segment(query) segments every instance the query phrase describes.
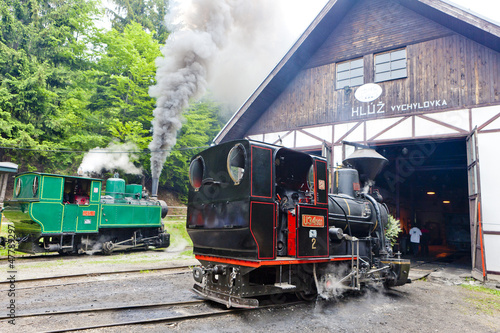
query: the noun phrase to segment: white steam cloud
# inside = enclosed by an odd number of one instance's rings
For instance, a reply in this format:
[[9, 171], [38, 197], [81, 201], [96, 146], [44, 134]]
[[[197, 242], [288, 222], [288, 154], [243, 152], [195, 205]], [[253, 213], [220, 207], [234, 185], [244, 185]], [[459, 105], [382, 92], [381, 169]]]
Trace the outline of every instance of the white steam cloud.
[[142, 168], [138, 168], [130, 161], [138, 158], [133, 152], [138, 150], [137, 146], [132, 143], [125, 143], [121, 144], [112, 142], [105, 148], [98, 147], [93, 149], [86, 153], [78, 170], [78, 173], [87, 176], [100, 174], [104, 171], [109, 171], [120, 170], [128, 174], [134, 174], [138, 175], [142, 174]]
[[190, 99], [200, 97], [206, 90], [209, 68], [219, 49], [223, 47], [226, 41], [227, 33], [233, 22], [231, 14], [231, 0], [184, 0], [180, 2], [171, 0], [170, 14], [168, 20], [169, 28], [173, 31], [162, 49], [163, 58], [157, 58], [157, 85], [150, 87], [149, 94], [157, 99], [153, 123], [153, 139], [149, 146], [151, 153], [151, 169], [153, 178], [159, 178], [164, 163], [176, 141], [177, 132], [181, 127], [181, 113], [188, 105]]
[[[233, 18], [235, 23], [228, 35], [228, 42], [225, 48], [221, 50], [214, 62], [214, 70], [209, 80], [209, 89], [217, 100], [227, 105], [233, 112], [247, 99], [284, 55], [298, 36], [292, 32], [290, 27], [286, 24], [287, 16], [290, 12], [289, 6], [298, 6], [289, 0], [284, 1], [276, 0], [238, 0], [233, 2], [235, 5], [232, 12]], [[301, 25], [295, 21], [294, 25]]]
[[[293, 27], [284, 23], [284, 16], [294, 0], [170, 0], [169, 14], [166, 18], [171, 33], [162, 50], [163, 57], [157, 59], [156, 85], [149, 88], [150, 96], [156, 98], [156, 108], [153, 113], [153, 139], [149, 146], [151, 153], [151, 169], [153, 178], [158, 178], [164, 163], [176, 141], [176, 136], [182, 125], [182, 111], [188, 106], [190, 99], [200, 98], [209, 88], [216, 99], [233, 109], [239, 106], [252, 92], [277, 63], [298, 36], [288, 31]], [[311, 16], [318, 12], [323, 1], [315, 1], [316, 9], [315, 13], [307, 10], [302, 14]], [[295, 27], [301, 24], [295, 22]]]

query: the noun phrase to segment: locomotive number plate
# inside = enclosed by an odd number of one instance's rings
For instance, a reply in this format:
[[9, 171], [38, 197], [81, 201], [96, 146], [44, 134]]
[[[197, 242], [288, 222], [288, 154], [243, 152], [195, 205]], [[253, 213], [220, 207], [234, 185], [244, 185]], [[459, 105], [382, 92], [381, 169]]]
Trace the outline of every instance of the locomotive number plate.
[[305, 227], [324, 227], [324, 216], [310, 215], [304, 215], [306, 214], [302, 215], [302, 226]]
[[82, 214], [84, 216], [95, 216], [95, 211], [83, 211]]

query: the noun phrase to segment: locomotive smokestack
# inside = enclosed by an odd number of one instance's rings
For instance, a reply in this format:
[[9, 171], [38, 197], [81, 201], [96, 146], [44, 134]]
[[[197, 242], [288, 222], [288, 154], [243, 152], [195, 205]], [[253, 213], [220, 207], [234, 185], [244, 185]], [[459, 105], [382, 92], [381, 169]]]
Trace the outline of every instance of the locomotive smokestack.
[[159, 178], [155, 177], [153, 177], [152, 180], [152, 187], [151, 192], [152, 190], [152, 195], [150, 195], [154, 198], [157, 198], [158, 187], [159, 183]]
[[372, 182], [385, 165], [389, 162], [387, 159], [372, 149], [356, 149], [349, 157], [344, 160], [344, 164], [348, 164], [355, 168], [359, 173], [360, 179], [362, 183]]

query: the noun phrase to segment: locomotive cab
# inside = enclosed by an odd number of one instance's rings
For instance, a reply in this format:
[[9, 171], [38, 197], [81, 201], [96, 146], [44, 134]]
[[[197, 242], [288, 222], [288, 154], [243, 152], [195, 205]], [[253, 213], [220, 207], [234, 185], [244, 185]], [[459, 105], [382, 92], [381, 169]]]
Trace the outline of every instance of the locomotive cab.
[[[328, 256], [327, 204], [327, 165], [324, 159], [288, 149], [265, 144], [243, 140], [213, 147], [194, 157], [190, 166], [190, 184], [187, 224], [187, 230], [193, 241], [195, 254], [229, 256], [236, 258], [261, 260], [274, 259], [278, 256], [297, 256], [295, 239], [290, 236], [288, 217], [298, 215], [312, 218], [312, 222], [322, 226], [311, 227], [312, 234], [319, 234], [321, 240], [317, 240], [316, 252], [303, 252], [303, 256]], [[311, 209], [316, 210], [312, 216]]]

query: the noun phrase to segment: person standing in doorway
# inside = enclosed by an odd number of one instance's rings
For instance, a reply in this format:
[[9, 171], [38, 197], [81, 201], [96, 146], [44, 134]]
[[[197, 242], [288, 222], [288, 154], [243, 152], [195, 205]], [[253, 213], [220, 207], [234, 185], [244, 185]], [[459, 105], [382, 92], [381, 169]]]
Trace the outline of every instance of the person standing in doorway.
[[419, 251], [420, 237], [421, 239], [422, 233], [421, 231], [416, 225], [412, 228], [411, 228], [409, 232], [410, 236], [410, 241], [413, 255], [416, 256], [418, 255]]

